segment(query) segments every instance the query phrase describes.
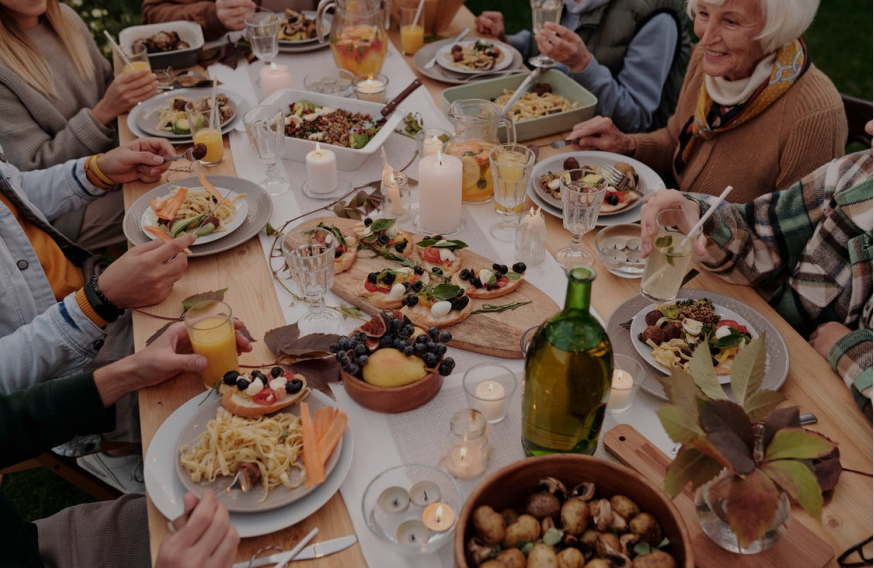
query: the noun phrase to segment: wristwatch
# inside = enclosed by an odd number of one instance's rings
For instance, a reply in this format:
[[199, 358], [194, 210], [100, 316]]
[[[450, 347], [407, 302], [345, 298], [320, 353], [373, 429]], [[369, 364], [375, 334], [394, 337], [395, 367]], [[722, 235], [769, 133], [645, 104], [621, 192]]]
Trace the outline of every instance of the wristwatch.
[[124, 315], [124, 310], [119, 308], [108, 299], [100, 290], [98, 284], [98, 278], [96, 275], [91, 277], [90, 282], [83, 287], [86, 298], [91, 306], [100, 318], [109, 323], [115, 322], [119, 316]]

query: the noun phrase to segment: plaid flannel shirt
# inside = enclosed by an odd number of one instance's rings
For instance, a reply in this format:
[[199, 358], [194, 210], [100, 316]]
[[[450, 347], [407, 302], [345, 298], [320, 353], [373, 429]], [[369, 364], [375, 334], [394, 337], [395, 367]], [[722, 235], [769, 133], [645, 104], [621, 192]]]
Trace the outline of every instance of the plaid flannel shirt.
[[[830, 350], [829, 363], [850, 387], [857, 402], [870, 417], [872, 382], [872, 269], [872, 152], [868, 150], [843, 157], [821, 167], [788, 189], [759, 197], [750, 204], [721, 204], [705, 226], [704, 231], [708, 238], [704, 267], [730, 281], [767, 289], [777, 289], [768, 301], [790, 324], [806, 337], [821, 323], [837, 321], [852, 329]], [[687, 194], [687, 198], [697, 201], [703, 214], [717, 198], [710, 196]]]

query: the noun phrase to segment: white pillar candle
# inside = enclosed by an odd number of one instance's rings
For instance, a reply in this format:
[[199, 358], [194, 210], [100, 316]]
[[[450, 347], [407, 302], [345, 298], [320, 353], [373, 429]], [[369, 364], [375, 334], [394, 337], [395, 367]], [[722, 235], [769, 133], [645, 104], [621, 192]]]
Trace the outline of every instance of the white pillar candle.
[[356, 86], [357, 99], [378, 103], [384, 103], [386, 86], [384, 82], [377, 79], [369, 78], [367, 80], [359, 82]]
[[436, 136], [434, 136], [425, 139], [423, 145], [423, 152], [424, 156], [436, 155], [442, 150], [443, 146], [443, 141]]
[[462, 161], [455, 156], [445, 155], [438, 149], [438, 154], [424, 157], [419, 164], [419, 222], [422, 228], [431, 233], [452, 232], [458, 228], [462, 220]]
[[613, 375], [611, 392], [608, 404], [608, 408], [615, 409], [621, 409], [629, 406], [631, 396], [633, 391], [634, 383], [632, 376], [627, 372], [620, 369], [616, 369]]
[[306, 156], [306, 161], [307, 177], [310, 190], [315, 193], [326, 194], [330, 193], [336, 189], [338, 184], [336, 158], [335, 154], [330, 150], [322, 149], [317, 141], [316, 149], [310, 152]]
[[492, 421], [501, 419], [504, 415], [504, 400], [505, 392], [503, 386], [499, 383], [495, 381], [483, 381], [476, 386], [475, 395], [479, 401], [481, 411], [487, 420]]
[[260, 74], [263, 96], [264, 99], [279, 89], [292, 88], [292, 75], [289, 67], [284, 65], [278, 65], [271, 62], [270, 65], [261, 69]]
[[422, 522], [429, 530], [440, 533], [450, 530], [453, 526], [455, 519], [455, 514], [452, 508], [448, 504], [436, 502], [429, 505], [424, 509], [422, 516]]

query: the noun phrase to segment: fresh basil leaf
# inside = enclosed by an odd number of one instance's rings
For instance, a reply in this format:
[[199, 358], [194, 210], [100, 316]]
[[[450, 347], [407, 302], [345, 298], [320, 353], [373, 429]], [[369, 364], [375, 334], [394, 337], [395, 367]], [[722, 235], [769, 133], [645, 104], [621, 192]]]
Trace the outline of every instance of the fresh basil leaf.
[[433, 246], [438, 241], [435, 239], [423, 239], [423, 240], [416, 243], [416, 245], [425, 248]]
[[743, 334], [738, 333], [733, 327], [731, 330], [731, 334], [715, 340], [713, 344], [716, 348], [722, 349], [734, 347], [746, 341], [746, 339]]
[[394, 226], [396, 220], [392, 218], [383, 218], [375, 221], [371, 224], [370, 229], [371, 233], [383, 232], [390, 228]]
[[445, 242], [441, 242], [435, 239], [425, 239], [415, 244], [421, 247], [428, 248], [426, 247], [443, 248], [453, 250], [457, 250], [469, 247], [468, 245], [461, 240], [445, 240]]
[[447, 301], [456, 297], [462, 289], [452, 284], [439, 284], [431, 290], [431, 294], [436, 300]]
[[520, 274], [512, 271], [508, 271], [504, 276], [505, 276], [510, 280], [518, 280], [523, 276]]

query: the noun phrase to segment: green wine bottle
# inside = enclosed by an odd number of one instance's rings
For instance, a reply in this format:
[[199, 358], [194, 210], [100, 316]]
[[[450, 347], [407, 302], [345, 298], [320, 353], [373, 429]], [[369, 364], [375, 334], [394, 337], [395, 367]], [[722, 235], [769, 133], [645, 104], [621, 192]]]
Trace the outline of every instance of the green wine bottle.
[[536, 333], [529, 346], [526, 358], [522, 416], [522, 442], [526, 455], [531, 456], [552, 453], [580, 453], [593, 454], [596, 449], [612, 382], [613, 364], [612, 346], [602, 326], [589, 313], [591, 285], [597, 275], [590, 267], [576, 266], [567, 269], [568, 285], [564, 309], [547, 319]]

